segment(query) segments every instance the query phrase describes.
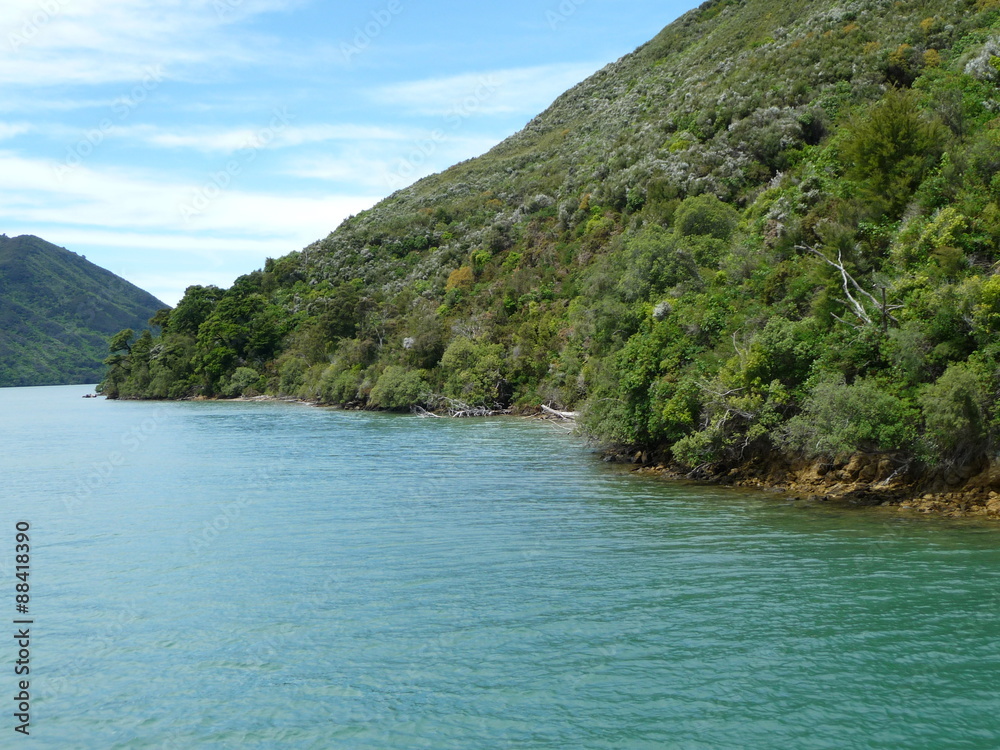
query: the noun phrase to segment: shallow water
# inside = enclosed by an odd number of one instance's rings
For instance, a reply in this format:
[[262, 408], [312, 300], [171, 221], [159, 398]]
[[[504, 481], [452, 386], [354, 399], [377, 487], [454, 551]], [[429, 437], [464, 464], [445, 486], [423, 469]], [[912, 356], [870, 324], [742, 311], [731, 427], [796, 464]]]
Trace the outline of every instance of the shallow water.
[[[87, 387], [0, 389], [4, 499], [0, 505], [0, 563], [9, 594], [0, 597], [0, 612], [14, 620], [12, 557], [15, 521], [32, 522], [31, 740], [15, 735], [12, 699], [0, 730], [0, 747], [101, 748], [994, 748], [1000, 745], [1000, 528], [987, 524], [905, 517], [880, 510], [842, 511], [749, 493], [643, 478], [597, 460], [580, 442], [544, 424], [515, 419], [445, 420], [328, 410], [276, 403], [134, 403], [79, 398]], [[5, 668], [0, 695], [15, 694], [13, 670]], [[0, 654], [7, 665], [16, 658], [12, 641]]]

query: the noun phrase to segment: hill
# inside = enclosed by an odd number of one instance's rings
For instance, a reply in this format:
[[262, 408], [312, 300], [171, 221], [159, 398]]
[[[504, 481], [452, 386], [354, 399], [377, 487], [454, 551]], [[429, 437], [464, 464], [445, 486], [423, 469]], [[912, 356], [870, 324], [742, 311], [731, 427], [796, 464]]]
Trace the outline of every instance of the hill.
[[870, 470], [864, 461], [848, 472], [847, 455], [873, 455], [872, 479], [887, 479], [927, 468], [961, 477], [995, 456], [1000, 360], [1000, 92], [1000, 0], [855, 1], [834, 5], [816, 0], [712, 0], [673, 23], [649, 42], [566, 93], [527, 126], [486, 154], [401, 190], [317, 242], [238, 279], [230, 290], [193, 286], [169, 318], [161, 340], [122, 350], [103, 387], [110, 396], [150, 398], [274, 393], [370, 408], [468, 406], [531, 409], [542, 403], [583, 410], [586, 428], [605, 443], [706, 476], [815, 459], [844, 469], [849, 480]]
[[91, 383], [99, 382], [107, 369], [102, 363], [107, 354], [107, 338], [124, 327], [142, 328], [156, 311], [167, 306], [156, 298], [108, 271], [67, 250], [30, 235], [9, 238], [4, 234], [0, 239], [0, 386], [22, 386]]

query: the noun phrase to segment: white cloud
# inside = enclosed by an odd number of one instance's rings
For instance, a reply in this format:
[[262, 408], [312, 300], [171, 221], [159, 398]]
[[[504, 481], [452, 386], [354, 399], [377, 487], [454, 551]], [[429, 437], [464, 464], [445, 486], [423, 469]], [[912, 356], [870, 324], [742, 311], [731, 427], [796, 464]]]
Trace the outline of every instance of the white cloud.
[[9, 235], [33, 234], [87, 255], [90, 260], [126, 278], [169, 303], [178, 300], [185, 287], [194, 283], [228, 285], [238, 276], [260, 266], [266, 256], [276, 257], [298, 249], [330, 233], [348, 216], [373, 206], [381, 194], [341, 194], [330, 192], [306, 197], [240, 189], [235, 184], [217, 191], [190, 216], [183, 211], [197, 194], [205, 195], [205, 186], [138, 171], [92, 168], [84, 164], [56, 178], [57, 163], [0, 151], [0, 194], [6, 197], [0, 208], [0, 228]]
[[[327, 234], [347, 216], [372, 206], [379, 198], [373, 195], [329, 195], [302, 197], [222, 188], [206, 191], [204, 186], [120, 171], [91, 169], [84, 165], [66, 173], [61, 181], [54, 176], [59, 165], [0, 152], [0, 192], [9, 196], [0, 212], [0, 222], [25, 226], [58, 226], [100, 233], [102, 243], [125, 247], [134, 242], [144, 247], [183, 249], [199, 252], [275, 240], [284, 241], [286, 253]], [[193, 201], [199, 194], [206, 199], [202, 202]]]
[[261, 48], [270, 45], [267, 39], [223, 33], [229, 26], [256, 15], [288, 9], [298, 3], [283, 0], [4, 0], [0, 23], [0, 83], [24, 86], [50, 86], [67, 84], [125, 82], [141, 79], [145, 67], [156, 63], [171, 69], [171, 75], [205, 76], [207, 63], [226, 64], [259, 62]]
[[28, 123], [12, 123], [0, 122], [0, 140], [8, 139], [30, 132], [34, 129], [32, 125]]
[[536, 114], [569, 88], [593, 73], [602, 66], [594, 64], [555, 64], [551, 65], [473, 73], [388, 85], [376, 89], [372, 94], [373, 99], [382, 104], [390, 104], [415, 114], [450, 118], [509, 113]]
[[355, 143], [340, 154], [297, 158], [289, 162], [284, 173], [290, 176], [343, 184], [351, 184], [386, 193], [405, 187], [420, 178], [443, 170], [456, 163], [482, 154], [497, 144], [502, 138], [485, 135], [471, 134], [464, 135], [439, 129], [419, 131], [408, 139], [388, 145], [377, 143]]
[[[231, 153], [242, 149], [263, 147], [274, 148], [292, 147], [323, 142], [368, 140], [383, 141], [403, 141], [413, 137], [411, 133], [403, 130], [375, 126], [322, 124], [306, 126], [283, 126], [280, 122], [273, 124], [273, 117], [264, 121], [261, 126], [210, 130], [198, 129], [182, 132], [158, 130], [144, 126], [120, 130], [120, 135], [135, 137], [155, 146], [170, 148], [184, 148], [207, 152]], [[294, 120], [294, 113], [289, 113], [289, 118]]]
[[[44, 160], [26, 159], [8, 152], [0, 152], [0, 191], [6, 191], [10, 199], [16, 201], [18, 214], [26, 218], [67, 224], [131, 228], [176, 226], [180, 212], [179, 207], [190, 201], [191, 197], [204, 189], [205, 185], [164, 179], [161, 175], [152, 175], [109, 169], [92, 169], [84, 165], [64, 171], [64, 165]], [[242, 225], [248, 234], [287, 224], [286, 219], [302, 218], [302, 207], [311, 207], [307, 211], [338, 204], [357, 210], [360, 203], [369, 205], [378, 198], [370, 196], [335, 196], [316, 198], [301, 198], [238, 191], [226, 185], [218, 186], [220, 195], [210, 203], [244, 203], [248, 210], [258, 209], [261, 201], [273, 206], [266, 216], [250, 214], [238, 220], [223, 219], [217, 227], [209, 227], [204, 219], [199, 221], [200, 228], [231, 229]], [[206, 209], [198, 216], [224, 215], [224, 212]], [[292, 212], [283, 216], [285, 210]]]

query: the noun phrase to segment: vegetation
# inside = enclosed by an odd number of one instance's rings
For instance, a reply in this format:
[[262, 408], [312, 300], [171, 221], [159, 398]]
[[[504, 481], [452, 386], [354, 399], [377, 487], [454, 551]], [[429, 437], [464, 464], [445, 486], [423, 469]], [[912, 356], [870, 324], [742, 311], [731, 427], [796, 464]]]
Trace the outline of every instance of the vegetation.
[[9, 238], [4, 235], [0, 237], [0, 386], [28, 386], [62, 384], [97, 383], [107, 371], [103, 364], [109, 335], [126, 326], [142, 328], [149, 316], [165, 305], [149, 294], [76, 254], [32, 236]]
[[474, 405], [534, 408], [541, 403], [583, 410], [587, 429], [607, 443], [666, 455], [682, 466], [723, 468], [772, 453], [830, 457], [863, 450], [935, 467], [968, 463], [996, 453], [1000, 345], [1000, 4], [992, 0], [854, 1], [834, 6], [814, 0], [712, 0], [684, 16], [642, 47], [568, 92], [523, 130], [486, 154], [401, 190], [308, 248], [268, 263], [227, 290], [192, 286], [176, 309], [160, 317], [161, 337], [116, 337], [104, 390], [110, 397], [167, 398], [268, 393], [300, 396], [340, 404], [392, 409], [434, 404], [439, 395]]

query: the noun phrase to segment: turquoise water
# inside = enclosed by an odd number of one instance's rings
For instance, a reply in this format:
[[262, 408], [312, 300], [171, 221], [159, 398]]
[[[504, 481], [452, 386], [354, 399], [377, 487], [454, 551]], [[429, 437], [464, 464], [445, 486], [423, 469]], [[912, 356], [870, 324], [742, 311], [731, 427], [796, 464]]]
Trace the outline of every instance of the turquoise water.
[[[13, 621], [13, 534], [16, 520], [32, 522], [31, 738], [14, 734], [13, 699], [4, 708], [0, 747], [93, 748], [991, 748], [1000, 747], [1000, 529], [990, 525], [907, 517], [885, 510], [847, 512], [789, 502], [779, 497], [646, 479], [597, 460], [580, 442], [544, 424], [515, 419], [450, 420], [336, 411], [273, 403], [122, 403], [80, 398], [87, 387], [0, 389], [2, 501], [0, 505], [0, 592], [0, 616]], [[14, 641], [1, 648], [0, 695], [14, 696]]]

